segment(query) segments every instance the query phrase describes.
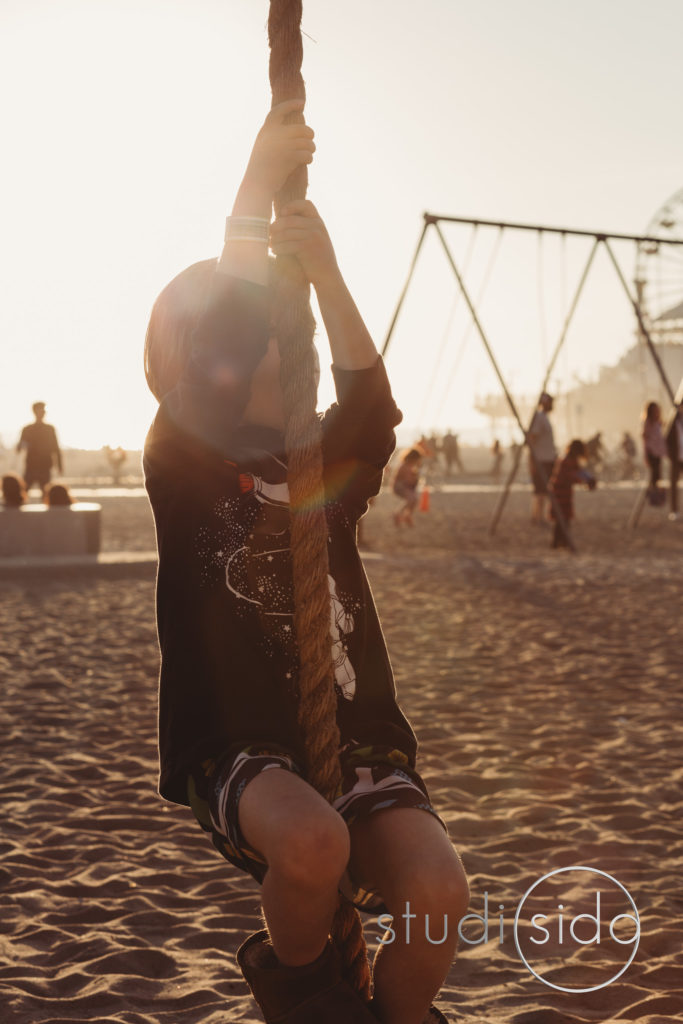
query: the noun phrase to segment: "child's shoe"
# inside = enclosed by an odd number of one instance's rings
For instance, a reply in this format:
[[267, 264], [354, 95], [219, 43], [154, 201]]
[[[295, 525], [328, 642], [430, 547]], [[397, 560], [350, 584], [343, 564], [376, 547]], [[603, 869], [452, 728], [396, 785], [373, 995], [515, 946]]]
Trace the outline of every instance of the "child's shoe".
[[438, 1008], [433, 1005], [429, 1009], [428, 1013], [423, 1022], [423, 1024], [448, 1024], [448, 1021]]
[[450, 1024], [438, 1008], [432, 1005], [427, 1012], [427, 1013], [423, 1020], [423, 1024]]
[[268, 931], [264, 930], [251, 935], [237, 952], [238, 963], [267, 1024], [366, 1024], [378, 1024], [368, 1005], [342, 978], [339, 954], [330, 942], [319, 958], [312, 963], [301, 967], [286, 967], [279, 963], [269, 939]]

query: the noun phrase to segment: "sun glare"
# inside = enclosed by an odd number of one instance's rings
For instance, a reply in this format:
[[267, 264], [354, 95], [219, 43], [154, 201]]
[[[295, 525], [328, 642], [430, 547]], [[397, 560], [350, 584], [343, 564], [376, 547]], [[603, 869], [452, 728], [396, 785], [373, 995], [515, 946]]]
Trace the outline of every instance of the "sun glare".
[[[6, 98], [3, 125], [5, 152], [0, 208], [3, 231], [0, 266], [6, 299], [0, 305], [0, 440], [13, 446], [34, 401], [44, 400], [64, 444], [96, 448], [106, 444], [140, 447], [156, 407], [142, 374], [142, 344], [150, 307], [162, 286], [186, 264], [218, 254], [228, 213], [257, 129], [270, 103], [265, 2], [201, 0], [6, 0], [0, 11], [0, 85]], [[543, 4], [544, 18], [519, 18], [503, 0], [492, 0], [493, 21], [479, 4], [445, 4], [430, 0], [411, 30], [407, 2], [339, 5], [310, 0], [304, 3], [304, 70], [308, 92], [307, 113], [318, 143], [309, 192], [329, 226], [343, 272], [379, 347], [383, 342], [425, 211], [637, 232], [680, 181], [680, 141], [663, 123], [675, 123], [675, 59], [655, 58], [640, 36], [658, 34], [657, 26], [626, 15], [618, 49], [602, 21], [587, 34], [585, 8], [561, 19]], [[449, 328], [454, 282], [438, 249], [426, 254], [388, 359], [392, 387], [410, 425], [476, 427], [475, 393], [499, 388], [461, 306]], [[507, 238], [488, 287], [486, 319], [496, 351], [515, 388], [534, 390], [556, 332], [576, 264], [551, 247], [508, 250]], [[617, 356], [632, 343], [632, 323], [601, 270], [559, 371], [565, 386]], [[321, 406], [332, 400], [329, 351], [321, 334]], [[483, 233], [472, 265], [475, 294], [487, 256]], [[579, 78], [580, 54], [593, 55], [609, 39], [611, 63], [585, 61]], [[646, 145], [636, 145], [631, 110], [635, 101], [649, 111], [637, 124]], [[624, 253], [624, 273], [632, 277], [633, 255]], [[661, 50], [677, 35], [658, 36]], [[467, 239], [454, 247], [464, 261]], [[642, 74], [631, 74], [637, 55]]]

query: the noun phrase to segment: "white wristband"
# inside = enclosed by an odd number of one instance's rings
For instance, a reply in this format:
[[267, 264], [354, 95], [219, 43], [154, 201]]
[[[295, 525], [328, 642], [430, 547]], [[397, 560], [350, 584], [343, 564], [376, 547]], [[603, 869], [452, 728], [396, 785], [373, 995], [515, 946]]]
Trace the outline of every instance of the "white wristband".
[[225, 242], [257, 242], [268, 243], [270, 222], [267, 218], [239, 216], [228, 216], [226, 219]]

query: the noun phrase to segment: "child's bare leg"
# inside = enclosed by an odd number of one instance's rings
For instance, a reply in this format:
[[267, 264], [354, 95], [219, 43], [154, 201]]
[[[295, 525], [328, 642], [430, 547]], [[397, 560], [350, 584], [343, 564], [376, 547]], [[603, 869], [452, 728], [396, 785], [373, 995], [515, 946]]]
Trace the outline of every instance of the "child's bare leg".
[[[394, 942], [380, 946], [374, 963], [374, 1007], [383, 1024], [421, 1024], [427, 1010], [443, 983], [455, 954], [458, 921], [465, 915], [469, 899], [469, 891], [461, 862], [438, 820], [422, 810], [405, 808], [383, 810], [351, 825], [352, 852], [349, 870], [356, 881], [379, 892], [393, 917]], [[407, 901], [414, 918], [405, 919]], [[430, 943], [426, 937], [427, 914]]]
[[242, 833], [249, 844], [263, 855], [269, 866], [262, 887], [263, 909], [275, 952], [281, 963], [288, 966], [298, 966], [310, 963], [320, 955], [326, 944], [337, 901], [337, 886], [347, 866], [350, 845], [348, 829], [342, 818], [314, 789], [298, 776], [284, 770], [272, 769], [261, 773], [246, 786], [239, 803], [239, 822]]

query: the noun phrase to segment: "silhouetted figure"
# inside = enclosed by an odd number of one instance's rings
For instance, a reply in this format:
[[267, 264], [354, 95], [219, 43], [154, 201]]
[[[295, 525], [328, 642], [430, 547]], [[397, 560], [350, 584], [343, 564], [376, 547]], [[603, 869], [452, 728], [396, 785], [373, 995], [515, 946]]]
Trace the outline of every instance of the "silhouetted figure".
[[393, 483], [393, 492], [403, 500], [403, 504], [398, 511], [394, 513], [394, 521], [397, 528], [403, 524], [414, 526], [413, 512], [417, 506], [418, 498], [417, 491], [423, 454], [419, 447], [415, 447], [405, 453], [396, 472]]
[[23, 479], [17, 473], [7, 473], [2, 478], [2, 492], [3, 506], [6, 508], [18, 508], [27, 501], [27, 490]]
[[565, 529], [556, 516], [555, 509], [551, 504], [550, 515], [556, 523], [551, 548], [569, 547], [568, 527], [573, 517], [573, 486], [578, 483], [585, 483], [591, 491], [596, 488], [596, 479], [582, 464], [586, 458], [586, 444], [577, 438], [570, 443], [563, 458], [557, 461], [549, 483], [549, 489], [553, 494], [565, 521]]
[[660, 405], [652, 400], [646, 407], [643, 419], [642, 435], [645, 461], [650, 471], [650, 477], [648, 491], [648, 501], [655, 506], [662, 506], [665, 501], [665, 494], [658, 486], [661, 473], [661, 459], [667, 455], [667, 447], [662, 430], [662, 419]]
[[604, 468], [605, 449], [602, 440], [602, 432], [598, 432], [585, 443], [587, 464], [589, 472], [596, 475]]
[[441, 443], [441, 448], [446, 464], [446, 470], [447, 476], [451, 476], [452, 467], [455, 465], [462, 474], [465, 470], [461, 460], [459, 446], [458, 435], [454, 435], [450, 430], [444, 436]]
[[544, 391], [540, 397], [538, 406], [526, 438], [530, 453], [530, 473], [532, 478], [533, 492], [531, 521], [535, 524], [542, 524], [544, 520], [544, 507], [548, 492], [548, 482], [551, 476], [557, 455], [555, 446], [552, 426], [548, 415], [553, 409], [553, 397]]
[[108, 445], [103, 448], [112, 471], [113, 482], [114, 486], [119, 486], [122, 465], [127, 460], [127, 453], [120, 447], [113, 449]]
[[637, 453], [637, 447], [635, 441], [629, 432], [625, 431], [619, 446], [621, 454], [621, 478], [627, 480], [634, 479], [636, 475], [635, 457]]
[[54, 464], [62, 473], [62, 459], [55, 428], [44, 422], [45, 414], [45, 402], [37, 402], [31, 407], [35, 417], [35, 422], [23, 428], [17, 448], [17, 452], [25, 451], [26, 455], [24, 477], [27, 492], [35, 483], [44, 491], [51, 478], [51, 472]]
[[441, 450], [441, 445], [439, 436], [435, 433], [432, 433], [426, 440], [426, 446], [430, 449], [432, 454], [427, 456], [427, 468], [430, 470], [438, 470], [440, 466], [440, 461], [439, 457]]
[[670, 463], [670, 494], [671, 510], [668, 518], [675, 521], [678, 517], [678, 495], [677, 486], [683, 460], [683, 404], [678, 406], [676, 415], [666, 436], [666, 445]]
[[498, 480], [500, 476], [503, 459], [503, 454], [502, 447], [498, 439], [495, 439], [491, 450], [493, 461], [491, 471], [491, 475], [494, 480]]
[[68, 489], [65, 485], [57, 483], [52, 483], [46, 488], [45, 497], [45, 502], [50, 508], [69, 507], [73, 504], [73, 499]]

